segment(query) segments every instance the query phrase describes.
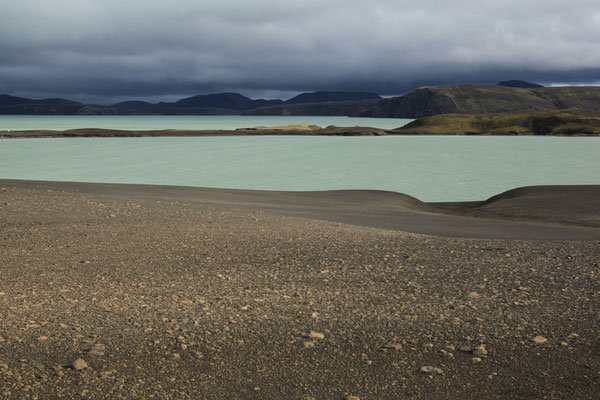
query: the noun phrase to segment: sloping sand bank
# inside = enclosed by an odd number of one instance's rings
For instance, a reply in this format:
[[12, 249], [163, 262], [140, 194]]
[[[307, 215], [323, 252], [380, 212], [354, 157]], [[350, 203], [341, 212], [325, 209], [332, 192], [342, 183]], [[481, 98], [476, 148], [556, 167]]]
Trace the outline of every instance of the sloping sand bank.
[[171, 186], [107, 184], [64, 182], [0, 180], [0, 184], [21, 188], [61, 191], [84, 194], [98, 194], [116, 197], [187, 203], [204, 204], [250, 210], [264, 210], [282, 215], [332, 221], [364, 226], [440, 236], [509, 239], [556, 239], [591, 240], [600, 239], [600, 229], [588, 229], [600, 227], [600, 185], [578, 186], [544, 186], [515, 189], [493, 197], [487, 201], [466, 203], [424, 203], [410, 196], [393, 192], [365, 190], [350, 190], [310, 192], [288, 192], [237, 190]]

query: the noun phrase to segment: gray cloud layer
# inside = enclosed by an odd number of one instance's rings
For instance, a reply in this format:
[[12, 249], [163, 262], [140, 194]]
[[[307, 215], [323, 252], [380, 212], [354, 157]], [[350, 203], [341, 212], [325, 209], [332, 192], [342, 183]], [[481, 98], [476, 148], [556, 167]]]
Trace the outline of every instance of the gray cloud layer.
[[180, 0], [176, 1], [116, 0], [30, 0], [23, 2], [0, 0], [0, 92], [44, 97], [53, 95], [102, 102], [132, 98], [163, 99], [208, 92], [233, 90], [252, 95], [278, 96], [308, 90], [370, 90], [385, 94], [398, 94], [419, 85], [469, 81], [491, 83], [503, 79], [528, 79], [545, 82], [600, 82], [600, 8], [596, 0], [436, 0], [407, 1], [397, 0], [305, 0], [301, 1], [267, 0]]

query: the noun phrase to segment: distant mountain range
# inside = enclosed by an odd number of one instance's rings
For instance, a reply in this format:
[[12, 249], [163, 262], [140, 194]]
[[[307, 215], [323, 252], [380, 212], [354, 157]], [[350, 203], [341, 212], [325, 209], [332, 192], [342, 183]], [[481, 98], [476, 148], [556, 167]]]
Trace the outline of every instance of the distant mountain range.
[[313, 103], [317, 104], [329, 102], [361, 101], [367, 99], [379, 101], [382, 97], [374, 93], [350, 92], [329, 92], [322, 91], [311, 93], [303, 93], [286, 101], [278, 100], [251, 99], [238, 93], [224, 93], [201, 95], [185, 98], [175, 102], [161, 102], [155, 104], [137, 100], [127, 101], [107, 106], [89, 105], [65, 99], [46, 99], [36, 100], [7, 95], [0, 95], [0, 114], [30, 114], [63, 115], [143, 114], [209, 115], [224, 115], [239, 114], [275, 105], [291, 105], [296, 106], [307, 103]]
[[322, 116], [348, 116], [390, 118], [419, 118], [433, 115], [453, 113], [475, 114], [522, 111], [548, 111], [574, 108], [586, 111], [600, 112], [600, 87], [547, 87], [522, 81], [506, 81], [494, 86], [476, 85], [455, 85], [422, 87], [401, 96], [382, 99], [378, 94], [358, 92], [321, 92], [304, 93], [286, 101], [278, 100], [251, 99], [237, 93], [223, 93], [194, 96], [170, 103], [164, 102], [154, 104], [142, 101], [133, 100], [106, 106], [88, 105], [64, 99], [51, 99], [35, 100], [0, 94], [0, 114], [93, 115], [143, 115], [147, 114], [170, 115], [289, 115]]

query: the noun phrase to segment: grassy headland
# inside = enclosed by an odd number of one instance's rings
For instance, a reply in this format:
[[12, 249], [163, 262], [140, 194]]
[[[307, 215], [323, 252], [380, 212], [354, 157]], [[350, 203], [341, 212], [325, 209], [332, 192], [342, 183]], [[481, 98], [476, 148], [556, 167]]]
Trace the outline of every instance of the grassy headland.
[[404, 134], [439, 134], [462, 135], [558, 135], [563, 136], [600, 135], [600, 113], [570, 109], [568, 110], [546, 111], [527, 111], [500, 113], [476, 114], [446, 114], [420, 118], [403, 127], [395, 129], [387, 133]]

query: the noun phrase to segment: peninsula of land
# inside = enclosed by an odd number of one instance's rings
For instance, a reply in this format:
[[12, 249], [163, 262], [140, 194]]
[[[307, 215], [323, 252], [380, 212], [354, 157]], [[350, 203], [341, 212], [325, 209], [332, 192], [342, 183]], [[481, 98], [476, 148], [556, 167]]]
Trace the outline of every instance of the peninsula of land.
[[452, 399], [594, 398], [600, 390], [600, 355], [597, 350], [600, 237], [600, 186], [554, 186], [520, 188], [481, 202], [429, 204], [398, 193], [370, 191], [295, 192], [264, 192], [160, 186], [95, 184], [0, 180], [0, 397], [7, 399], [37, 398], [320, 399], [398, 399], [407, 398]]

